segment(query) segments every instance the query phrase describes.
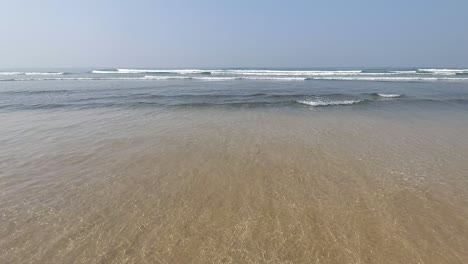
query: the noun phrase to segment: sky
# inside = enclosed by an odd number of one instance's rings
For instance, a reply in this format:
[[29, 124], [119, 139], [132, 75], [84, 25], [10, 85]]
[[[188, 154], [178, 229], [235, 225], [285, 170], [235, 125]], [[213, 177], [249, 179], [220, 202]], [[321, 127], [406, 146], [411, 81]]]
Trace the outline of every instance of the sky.
[[346, 0], [310, 1], [242, 0], [223, 1], [217, 0], [184, 1], [180, 0], [152, 1], [146, 0], [125, 1], [120, 0], [0, 0], [0, 68], [31, 67], [237, 67], [413, 67], [419, 66], [442, 67], [468, 67], [468, 0], [447, 0], [443, 1], [427, 0]]

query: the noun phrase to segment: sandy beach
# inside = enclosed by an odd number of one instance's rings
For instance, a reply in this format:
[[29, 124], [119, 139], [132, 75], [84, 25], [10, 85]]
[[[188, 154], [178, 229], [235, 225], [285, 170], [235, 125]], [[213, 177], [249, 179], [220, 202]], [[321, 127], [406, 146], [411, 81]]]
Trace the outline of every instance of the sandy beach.
[[371, 111], [350, 108], [238, 109], [221, 107], [196, 109], [119, 111], [102, 109], [65, 112], [19, 112], [0, 115], [3, 148], [0, 153], [2, 160], [1, 172], [0, 259], [2, 263], [435, 263], [464, 263], [468, 261], [467, 159], [468, 143], [464, 138], [468, 131], [468, 123], [463, 122], [466, 112], [407, 110], [404, 116], [398, 111]]

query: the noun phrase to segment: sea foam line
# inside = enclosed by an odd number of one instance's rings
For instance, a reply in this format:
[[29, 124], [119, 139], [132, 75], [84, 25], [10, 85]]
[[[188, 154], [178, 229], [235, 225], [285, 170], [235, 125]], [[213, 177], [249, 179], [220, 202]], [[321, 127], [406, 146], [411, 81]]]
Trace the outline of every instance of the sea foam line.
[[303, 104], [311, 106], [328, 106], [345, 105], [349, 105], [356, 104], [364, 101], [360, 100], [348, 100], [332, 101], [328, 101], [320, 99], [316, 99], [314, 100], [298, 100], [297, 103]]
[[0, 75], [62, 75], [65, 73], [63, 72], [0, 72]]
[[0, 72], [0, 75], [21, 75], [25, 73], [22, 72]]
[[64, 81], [69, 80], [97, 80], [95, 81], [104, 80], [192, 80], [215, 81], [245, 80], [281, 81], [294, 81], [317, 80], [326, 80], [349, 81], [389, 81], [387, 82], [396, 81], [468, 81], [468, 78], [457, 78], [447, 77], [443, 78], [435, 77], [364, 77], [360, 76], [356, 77], [311, 77], [285, 76], [281, 77], [277, 76], [236, 76], [218, 77], [176, 76], [158, 76], [148, 75], [143, 77], [70, 77], [50, 78], [52, 77], [44, 78], [24, 78], [0, 79], [0, 81], [49, 81], [60, 80]]
[[163, 70], [143, 69], [116, 69], [114, 70], [93, 70], [90, 72], [97, 74], [134, 74], [155, 73], [165, 73], [186, 74], [199, 74], [208, 73], [211, 71], [199, 69], [185, 69], [171, 70], [167, 70], [161, 69]]
[[378, 93], [377, 95], [381, 97], [388, 98], [394, 98], [401, 97], [401, 94], [388, 94]]
[[361, 76], [358, 76], [354, 77], [316, 77], [306, 78], [309, 80], [333, 80], [356, 81], [464, 81], [462, 80], [468, 81], [468, 78], [464, 78], [440, 77], [371, 77]]
[[151, 76], [144, 76], [143, 80], [144, 79], [149, 80], [169, 80], [186, 79], [192, 79], [192, 77], [188, 76], [153, 76], [149, 75]]
[[151, 75], [143, 77], [146, 79], [160, 80], [181, 79], [203, 80], [206, 81], [219, 81], [240, 80], [261, 80], [282, 81], [303, 81], [307, 79], [308, 78], [302, 77], [265, 77], [261, 76], [255, 77], [205, 77], [183, 76], [152, 76]]
[[468, 69], [418, 69], [417, 73], [426, 73], [438, 75], [456, 75], [462, 73], [468, 73]]
[[83, 81], [97, 80], [95, 81], [104, 80], [145, 80], [145, 78], [124, 78], [126, 77], [118, 78], [109, 78], [95, 77], [97, 78], [89, 77], [70, 77], [66, 78], [26, 78], [6, 79], [0, 79], [0, 81], [73, 81], [73, 80], [78, 81], [85, 80]]
[[422, 71], [435, 72], [468, 72], [468, 69], [418, 69], [418, 71]]
[[163, 69], [159, 70], [153, 69], [117, 69], [113, 70], [93, 70], [90, 72], [97, 74], [133, 74], [156, 73], [164, 73], [187, 74], [215, 74], [219, 75], [223, 74], [225, 75], [229, 74], [234, 75], [271, 75], [269, 76], [278, 75], [319, 75], [317, 76], [326, 75], [353, 75], [358, 74], [362, 72], [361, 70], [345, 70], [347, 71], [339, 70], [335, 71], [319, 70], [313, 71], [291, 70], [217, 70], [195, 69], [179, 69], [175, 70]]
[[205, 73], [209, 72], [208, 70], [196, 69], [188, 69], [168, 70], [153, 70], [141, 69], [143, 70], [137, 69], [117, 69], [117, 72], [120, 73], [169, 73], [188, 74], [194, 74]]
[[122, 69], [109, 70], [93, 70], [90, 72], [97, 74], [165, 74], [163, 73], [184, 75], [197, 74], [222, 75], [258, 76], [322, 76], [327, 77], [342, 76], [346, 77], [350, 76], [361, 77], [366, 77], [381, 76], [381, 77], [397, 75], [426, 75], [430, 74], [437, 75], [454, 75], [464, 73], [468, 73], [468, 69], [429, 69], [407, 70], [398, 70], [378, 72], [369, 72], [361, 70], [261, 70], [245, 69], [241, 70], [227, 69], [215, 69], [211, 70], [203, 69]]
[[318, 76], [325, 75], [355, 75], [363, 72], [359, 70], [355, 71], [316, 71], [289, 70], [212, 70], [211, 73], [219, 75], [221, 74], [244, 75], [261, 75], [274, 76], [278, 75], [285, 76], [294, 76], [298, 75], [303, 76], [310, 75], [310, 76], [314, 75]]
[[189, 79], [196, 80], [215, 81], [225, 81], [239, 79], [236, 77], [201, 77], [181, 76], [156, 76], [148, 75], [144, 77], [144, 79], [151, 80], [174, 80]]
[[148, 75], [143, 77], [76, 77], [54, 78], [27, 78], [5, 79], [0, 79], [0, 81], [74, 81], [72, 80], [81, 81], [92, 81], [121, 80], [172, 80], [189, 80], [212, 81], [219, 81], [242, 80], [254, 80], [277, 81], [303, 81], [307, 79], [302, 77], [205, 77], [183, 76], [156, 76]]

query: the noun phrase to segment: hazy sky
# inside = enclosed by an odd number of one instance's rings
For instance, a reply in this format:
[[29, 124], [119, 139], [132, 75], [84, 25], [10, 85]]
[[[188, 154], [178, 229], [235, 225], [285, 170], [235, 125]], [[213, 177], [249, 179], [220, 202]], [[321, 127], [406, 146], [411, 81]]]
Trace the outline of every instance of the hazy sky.
[[216, 0], [183, 1], [171, 0], [164, 1], [76, 0], [0, 0], [0, 68], [21, 67], [233, 67], [238, 66], [257, 67], [266, 66], [270, 67], [411, 66], [468, 67], [468, 0], [387, 0], [340, 1], [336, 0], [307, 1], [241, 0], [224, 1]]

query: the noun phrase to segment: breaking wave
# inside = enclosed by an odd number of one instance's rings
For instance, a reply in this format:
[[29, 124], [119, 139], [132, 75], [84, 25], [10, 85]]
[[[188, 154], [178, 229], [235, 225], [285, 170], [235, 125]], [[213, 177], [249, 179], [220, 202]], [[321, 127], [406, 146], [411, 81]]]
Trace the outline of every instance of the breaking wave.
[[18, 78], [0, 79], [0, 81], [47, 81], [88, 80], [102, 81], [107, 80], [193, 80], [216, 81], [244, 80], [283, 81], [294, 81], [317, 80], [326, 80], [349, 81], [404, 81], [410, 82], [413, 81], [468, 81], [468, 78], [457, 78], [447, 77], [443, 78], [437, 77], [364, 77], [360, 76], [356, 77], [314, 77], [276, 76], [233, 76], [221, 77], [185, 76], [175, 75], [169, 76], [147, 75], [143, 77], [60, 77], [52, 78], [54, 77], [38, 78]]
[[417, 72], [420, 73], [432, 74], [443, 75], [456, 75], [460, 73], [468, 73], [468, 69], [418, 69]]
[[255, 75], [260, 76], [264, 75], [273, 76], [311, 76], [334, 75], [355, 75], [361, 73], [361, 70], [339, 71], [313, 71], [291, 70], [212, 70], [211, 73], [220, 75], [221, 74], [244, 75]]
[[205, 77], [183, 76], [161, 76], [147, 75], [143, 77], [76, 77], [54, 78], [49, 77], [47, 78], [26, 78], [4, 79], [0, 79], [0, 81], [74, 81], [94, 81], [127, 80], [190, 80], [213, 81], [219, 81], [242, 80], [254, 80], [277, 81], [303, 81], [308, 78], [302, 77], [267, 77], [269, 76], [261, 77]]
[[24, 73], [22, 72], [0, 72], [0, 75], [21, 75]]
[[378, 93], [377, 95], [381, 97], [388, 98], [397, 98], [403, 96], [400, 94], [388, 94]]
[[308, 78], [302, 77], [270, 77], [266, 76], [264, 77], [240, 77], [240, 79], [247, 80], [265, 80], [282, 81], [303, 81], [307, 79]]
[[63, 72], [0, 72], [0, 75], [62, 75], [65, 73]]
[[[149, 80], [166, 80], [187, 79], [192, 79], [192, 77], [188, 76], [153, 76], [149, 75], [151, 76], [144, 76], [143, 80], [144, 79]], [[136, 79], [135, 77], [134, 79]]]
[[86, 81], [97, 80], [95, 81], [104, 80], [145, 80], [145, 78], [132, 78], [128, 77], [128, 78], [124, 77], [120, 78], [114, 78], [94, 77], [77, 77], [57, 78], [52, 78], [48, 77], [50, 78], [26, 78], [6, 79], [0, 79], [0, 81]]
[[440, 77], [374, 77], [360, 76], [357, 76], [353, 77], [316, 77], [306, 78], [309, 80], [332, 80], [355, 81], [461, 81], [465, 80], [468, 81], [468, 78], [462, 78]]
[[297, 103], [303, 104], [311, 106], [329, 106], [346, 105], [350, 105], [360, 103], [364, 101], [362, 100], [347, 100], [331, 101], [320, 99], [315, 99], [311, 100], [298, 100]]
[[91, 71], [92, 73], [99, 74], [152, 74], [150, 73], [159, 74], [169, 73], [178, 74], [211, 74], [211, 72], [206, 70], [195, 69], [191, 69], [169, 70], [162, 70], [142, 69], [117, 69], [113, 70], [95, 70]]

